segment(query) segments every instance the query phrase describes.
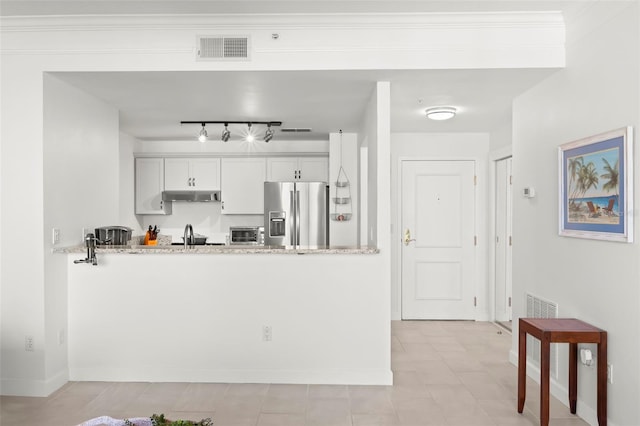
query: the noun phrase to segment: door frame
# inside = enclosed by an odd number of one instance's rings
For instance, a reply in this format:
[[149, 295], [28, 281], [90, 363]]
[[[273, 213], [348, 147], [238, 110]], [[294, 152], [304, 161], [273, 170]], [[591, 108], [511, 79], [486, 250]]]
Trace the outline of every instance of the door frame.
[[512, 157], [512, 148], [510, 145], [493, 151], [489, 152], [489, 195], [488, 199], [489, 213], [489, 240], [491, 245], [488, 251], [488, 267], [489, 307], [490, 321], [496, 321], [496, 258], [495, 241], [497, 236], [496, 223], [497, 212], [496, 209], [496, 187], [497, 183], [496, 162]]
[[484, 299], [483, 291], [488, 283], [481, 277], [487, 270], [483, 262], [488, 261], [484, 251], [486, 247], [483, 241], [483, 232], [484, 228], [480, 226], [482, 215], [480, 210], [484, 204], [480, 199], [487, 194], [481, 190], [483, 186], [482, 179], [487, 175], [485, 170], [486, 164], [482, 158], [463, 156], [457, 157], [453, 156], [439, 157], [415, 157], [403, 156], [397, 158], [396, 183], [396, 193], [395, 202], [397, 207], [395, 225], [392, 229], [392, 243], [396, 249], [396, 257], [395, 262], [396, 266], [397, 298], [399, 319], [402, 320], [402, 228], [402, 170], [404, 161], [474, 161], [476, 175], [478, 182], [475, 187], [474, 200], [474, 223], [475, 233], [479, 240], [474, 253], [474, 272], [477, 278], [474, 282], [474, 292], [479, 299], [475, 311], [475, 321], [488, 321], [488, 313], [485, 308], [487, 303]]

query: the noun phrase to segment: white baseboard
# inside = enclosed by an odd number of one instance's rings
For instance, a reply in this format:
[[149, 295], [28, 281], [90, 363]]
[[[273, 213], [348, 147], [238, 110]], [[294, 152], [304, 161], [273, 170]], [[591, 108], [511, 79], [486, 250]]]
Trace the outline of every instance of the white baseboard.
[[135, 381], [152, 382], [188, 382], [211, 383], [271, 383], [294, 384], [328, 384], [373, 385], [393, 385], [393, 375], [391, 370], [352, 369], [322, 370], [181, 370], [151, 369], [142, 371], [138, 369], [110, 369], [72, 368], [69, 373], [70, 381], [104, 381], [127, 382]]
[[24, 379], [14, 379], [4, 378], [0, 380], [0, 395], [13, 396], [42, 397], [47, 397], [66, 384], [69, 380], [69, 374], [67, 370], [63, 370], [46, 380]]
[[[597, 410], [591, 407], [578, 397], [577, 404], [577, 411], [576, 415], [581, 418], [590, 425], [594, 426], [598, 426], [597, 414]], [[550, 383], [550, 394], [556, 398], [569, 409], [568, 393], [568, 389], [556, 381], [555, 379], [551, 378]], [[540, 384], [540, 369], [535, 365], [527, 361], [527, 375], [539, 384]], [[517, 351], [511, 350], [509, 353], [509, 359], [512, 364], [516, 366], [518, 365], [518, 355]], [[607, 419], [607, 424], [610, 426], [617, 426], [616, 424]]]

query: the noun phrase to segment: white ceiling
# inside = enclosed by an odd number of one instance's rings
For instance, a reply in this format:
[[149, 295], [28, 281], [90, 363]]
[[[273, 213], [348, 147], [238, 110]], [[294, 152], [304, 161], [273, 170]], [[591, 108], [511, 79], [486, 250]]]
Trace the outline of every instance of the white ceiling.
[[[326, 139], [329, 132], [357, 132], [377, 81], [391, 81], [391, 132], [490, 132], [510, 121], [512, 99], [553, 72], [547, 69], [521, 70], [334, 71], [176, 72], [98, 72], [54, 73], [58, 77], [120, 109], [120, 130], [142, 140], [181, 140], [194, 138], [200, 130], [199, 125], [181, 125], [180, 121], [283, 121], [283, 128], [312, 128], [312, 133], [283, 134], [276, 130], [278, 139]], [[428, 106], [450, 105], [458, 108], [459, 114], [453, 119], [443, 123], [425, 119], [424, 111]], [[223, 125], [207, 125], [209, 135], [217, 138]], [[240, 130], [231, 126], [232, 133], [239, 134]]]
[[[120, 109], [121, 130], [143, 140], [169, 140], [193, 138], [199, 131], [198, 125], [180, 125], [180, 121], [283, 121], [283, 128], [313, 128], [312, 134], [276, 134], [279, 139], [326, 138], [327, 133], [340, 130], [356, 131], [377, 81], [391, 81], [391, 132], [489, 132], [510, 122], [512, 99], [555, 71], [547, 69], [511, 70], [336, 71], [202, 72], [127, 72], [55, 73], [58, 77], [106, 101]], [[116, 1], [93, 0], [0, 0], [0, 16], [35, 15], [247, 13], [373, 13], [561, 10], [567, 19], [579, 12], [585, 1], [527, 0], [445, 0], [381, 1], [359, 0], [303, 0], [269, 1], [265, 0], [199, 1], [126, 0]], [[433, 122], [424, 118], [424, 111], [428, 106], [453, 105], [461, 111], [455, 119], [445, 122]], [[216, 135], [223, 129], [208, 125], [210, 135]]]
[[430, 12], [460, 12], [560, 10], [566, 13], [571, 13], [580, 9], [582, 4], [599, 0], [386, 0], [282, 0], [278, 1], [264, 0], [0, 0], [0, 15], [9, 16], [110, 14], [200, 14], [257, 13], [407, 13]]

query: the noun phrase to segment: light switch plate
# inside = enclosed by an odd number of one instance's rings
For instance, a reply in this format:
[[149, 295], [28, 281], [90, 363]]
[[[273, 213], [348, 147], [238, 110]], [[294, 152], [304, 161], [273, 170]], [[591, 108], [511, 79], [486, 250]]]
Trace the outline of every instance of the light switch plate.
[[60, 229], [58, 228], [53, 228], [52, 231], [52, 244], [55, 245], [59, 243], [60, 239]]

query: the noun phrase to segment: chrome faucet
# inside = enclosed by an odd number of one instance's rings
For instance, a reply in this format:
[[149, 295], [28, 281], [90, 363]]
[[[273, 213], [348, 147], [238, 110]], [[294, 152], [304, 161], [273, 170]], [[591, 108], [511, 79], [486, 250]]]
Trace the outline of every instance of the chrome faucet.
[[195, 238], [192, 226], [191, 224], [187, 224], [185, 227], [183, 239], [184, 241], [184, 247], [185, 249], [195, 244]]
[[96, 244], [97, 239], [93, 233], [87, 233], [85, 239], [85, 244], [87, 248], [87, 258], [80, 260], [74, 260], [74, 264], [85, 263], [90, 263], [95, 266], [97, 264], [97, 260], [95, 252]]

